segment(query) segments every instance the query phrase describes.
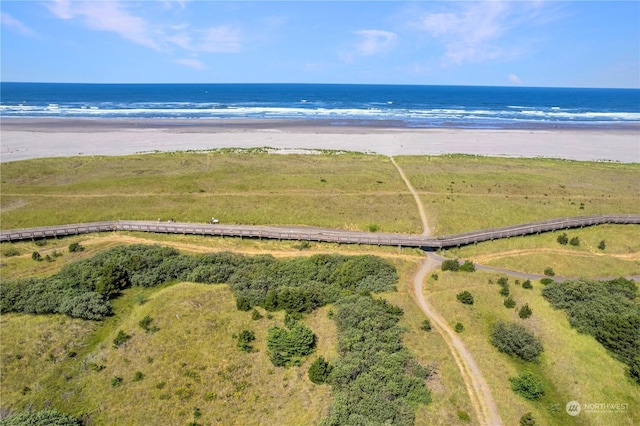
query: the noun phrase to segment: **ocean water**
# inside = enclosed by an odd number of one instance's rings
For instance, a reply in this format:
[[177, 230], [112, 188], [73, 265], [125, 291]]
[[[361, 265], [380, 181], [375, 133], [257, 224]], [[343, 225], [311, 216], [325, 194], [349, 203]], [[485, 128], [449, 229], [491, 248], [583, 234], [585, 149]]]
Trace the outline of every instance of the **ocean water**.
[[77, 84], [55, 83], [4, 83], [0, 85], [0, 117], [148, 118], [173, 120], [188, 119], [300, 119], [331, 125], [374, 125], [404, 127], [447, 128], [625, 127], [637, 128], [640, 124], [640, 89], [593, 89], [447, 86], [286, 84]]

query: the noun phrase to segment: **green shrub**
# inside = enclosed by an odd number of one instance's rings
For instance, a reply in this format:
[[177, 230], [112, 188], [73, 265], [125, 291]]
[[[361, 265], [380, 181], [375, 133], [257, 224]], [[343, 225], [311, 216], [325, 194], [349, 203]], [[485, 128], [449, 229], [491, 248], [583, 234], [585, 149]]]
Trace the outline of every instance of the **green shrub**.
[[540, 283], [546, 286], [554, 282], [554, 280], [550, 278], [542, 278], [541, 280], [540, 278]]
[[468, 423], [471, 419], [468, 413], [464, 411], [458, 410], [457, 412], [457, 416], [460, 421]]
[[506, 298], [505, 297], [503, 304], [504, 302], [504, 306], [509, 309], [513, 309], [516, 305], [516, 304], [515, 300], [511, 297], [510, 296]]
[[522, 319], [526, 319], [530, 317], [532, 315], [532, 311], [528, 304], [526, 304], [520, 308], [518, 312], [519, 317]]
[[502, 286], [499, 292], [500, 295], [504, 297], [508, 297], [510, 294], [509, 286], [507, 285], [503, 286]]
[[454, 328], [455, 332], [460, 333], [463, 331], [464, 331], [464, 325], [459, 322], [455, 324]]
[[532, 289], [533, 287], [531, 281], [528, 279], [522, 283], [522, 288], [527, 289]]
[[525, 371], [520, 376], [509, 378], [512, 390], [521, 396], [527, 399], [537, 401], [545, 394], [544, 383], [533, 375], [530, 371]]
[[255, 340], [255, 332], [248, 330], [243, 330], [238, 337], [237, 346], [241, 351], [248, 352], [253, 352], [254, 349], [251, 343]]
[[371, 224], [367, 226], [369, 227], [368, 228], [369, 232], [376, 232], [380, 229], [379, 225], [375, 224]]
[[134, 373], [133, 382], [137, 382], [142, 380], [144, 378], [144, 374], [142, 372], [138, 371], [137, 371]]
[[313, 352], [315, 345], [315, 335], [310, 329], [300, 322], [294, 321], [288, 330], [277, 326], [273, 326], [268, 330], [267, 341], [267, 346], [269, 350], [269, 355], [272, 362], [275, 366], [283, 366], [300, 365], [303, 357], [308, 355]]
[[457, 272], [460, 268], [460, 264], [458, 260], [456, 259], [447, 259], [449, 260], [444, 260], [441, 265], [441, 270], [444, 271], [448, 271], [446, 270]]
[[569, 244], [573, 246], [579, 246], [580, 244], [580, 242], [579, 237], [574, 237], [570, 240]]
[[529, 412], [520, 417], [520, 426], [535, 426], [536, 423], [533, 417], [532, 413]]
[[429, 320], [430, 319], [424, 319], [420, 327], [420, 329], [427, 332], [432, 330], [432, 326]]
[[38, 251], [34, 251], [31, 256], [32, 260], [37, 261], [41, 261], [42, 259], [42, 257]]
[[562, 245], [566, 245], [569, 241], [568, 237], [566, 233], [563, 233], [557, 237], [557, 242]]
[[473, 305], [474, 303], [474, 299], [472, 295], [469, 291], [466, 290], [456, 295], [457, 300], [464, 304]]
[[601, 250], [605, 250], [606, 246], [606, 244], [605, 240], [601, 240], [598, 245], [598, 249]]
[[314, 361], [311, 365], [308, 370], [308, 376], [311, 381], [316, 384], [322, 384], [326, 382], [332, 369], [331, 365], [321, 356]]
[[80, 252], [84, 250], [84, 248], [80, 243], [76, 242], [72, 243], [68, 246], [68, 251], [71, 252]]
[[132, 337], [121, 330], [120, 329], [116, 337], [114, 338], [113, 343], [113, 348], [117, 348], [126, 342]]
[[461, 271], [466, 272], [473, 272], [476, 270], [475, 266], [471, 261], [467, 260], [459, 267], [460, 272]]
[[0, 420], [0, 426], [24, 426], [28, 425], [41, 426], [82, 426], [83, 424], [81, 420], [72, 416], [52, 410], [33, 411], [29, 410], [24, 412], [14, 413]]
[[123, 384], [123, 380], [121, 377], [115, 376], [111, 378], [111, 386], [114, 387], [118, 387], [122, 385]]
[[555, 273], [553, 269], [554, 268], [548, 267], [544, 269], [544, 275], [549, 276], [555, 276]]
[[156, 333], [159, 329], [158, 327], [154, 325], [152, 327], [151, 323], [153, 322], [153, 318], [152, 318], [148, 315], [147, 315], [138, 323], [141, 328], [147, 332]]
[[537, 337], [525, 327], [516, 323], [506, 323], [501, 321], [494, 324], [491, 334], [491, 343], [501, 352], [511, 355], [515, 355], [525, 361], [534, 361], [543, 351], [543, 346]]
[[252, 320], [259, 320], [263, 318], [263, 316], [259, 311], [254, 308], [253, 307], [252, 313], [252, 317], [251, 315]]

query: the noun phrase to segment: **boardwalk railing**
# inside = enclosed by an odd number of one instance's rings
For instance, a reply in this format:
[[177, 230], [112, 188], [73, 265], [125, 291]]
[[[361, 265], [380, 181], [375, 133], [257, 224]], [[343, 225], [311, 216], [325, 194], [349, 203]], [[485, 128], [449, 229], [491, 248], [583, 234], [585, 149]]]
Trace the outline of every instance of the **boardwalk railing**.
[[484, 241], [601, 224], [640, 224], [640, 215], [632, 214], [611, 214], [561, 218], [451, 235], [434, 237], [402, 234], [361, 232], [321, 228], [207, 224], [145, 221], [111, 221], [40, 227], [0, 231], [0, 242], [48, 238], [100, 232], [129, 231], [176, 234], [230, 237], [309, 241], [352, 244], [360, 244], [413, 247], [419, 247], [425, 249], [434, 249], [468, 245]]

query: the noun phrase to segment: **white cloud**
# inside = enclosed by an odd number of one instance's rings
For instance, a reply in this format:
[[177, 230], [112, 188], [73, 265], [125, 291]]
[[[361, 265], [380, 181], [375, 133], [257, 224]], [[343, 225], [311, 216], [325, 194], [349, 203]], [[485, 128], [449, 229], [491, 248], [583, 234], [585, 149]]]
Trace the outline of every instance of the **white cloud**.
[[200, 32], [199, 31], [200, 39], [195, 46], [195, 50], [210, 53], [238, 52], [241, 48], [241, 40], [238, 31], [228, 26], [221, 26], [219, 27], [212, 27]]
[[181, 59], [176, 59], [172, 62], [182, 65], [198, 70], [203, 70], [207, 68], [200, 60], [193, 58], [179, 58]]
[[25, 25], [20, 21], [8, 14], [0, 11], [0, 22], [3, 27], [12, 29], [24, 35], [29, 36], [36, 37], [37, 33], [33, 30]]
[[102, 31], [113, 32], [128, 40], [140, 45], [146, 46], [157, 50], [161, 50], [159, 44], [154, 40], [153, 31], [150, 24], [144, 19], [130, 13], [121, 6], [121, 3], [100, 1], [98, 2], [73, 2], [66, 0], [56, 0], [46, 5], [54, 15], [62, 19], [80, 19], [88, 27], [95, 30]]
[[508, 77], [511, 82], [518, 84], [522, 84], [522, 79], [521, 81], [520, 77], [515, 74], [512, 73], [511, 75], [510, 73]]
[[397, 41], [397, 34], [388, 31], [378, 30], [362, 30], [354, 32], [361, 38], [355, 47], [358, 54], [364, 56], [371, 56], [387, 52], [395, 46]]
[[[242, 41], [239, 30], [226, 26], [216, 26], [203, 29], [192, 28], [188, 23], [168, 24], [157, 24], [134, 14], [127, 8], [132, 4], [127, 2], [87, 1], [79, 2], [64, 0], [55, 0], [46, 4], [49, 10], [60, 19], [70, 20], [75, 19], [81, 21], [83, 25], [93, 30], [110, 32], [114, 33], [131, 42], [160, 51], [171, 51], [176, 48], [190, 52], [215, 53], [227, 53], [238, 52], [242, 47]], [[184, 1], [164, 2], [165, 9], [172, 9], [174, 5], [181, 10], [187, 5]]]
[[521, 53], [522, 47], [508, 47], [512, 40], [509, 37], [512, 30], [525, 23], [531, 23], [541, 18], [540, 9], [543, 3], [535, 2], [518, 2], [495, 0], [486, 0], [479, 2], [453, 2], [454, 11], [424, 14], [412, 26], [438, 40], [442, 43], [445, 49], [444, 65], [457, 65], [467, 62], [479, 62], [495, 59], [504, 59]]
[[522, 80], [515, 74], [509, 74], [509, 81], [513, 82], [511, 83], [522, 84]]

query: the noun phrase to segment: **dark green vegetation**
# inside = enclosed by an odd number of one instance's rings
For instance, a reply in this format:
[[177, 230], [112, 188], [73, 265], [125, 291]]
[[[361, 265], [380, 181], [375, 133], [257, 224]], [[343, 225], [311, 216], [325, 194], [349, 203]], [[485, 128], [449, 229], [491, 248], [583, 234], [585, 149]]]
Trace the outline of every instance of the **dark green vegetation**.
[[27, 426], [31, 425], [36, 426], [82, 426], [83, 422], [79, 419], [53, 410], [44, 410], [40, 411], [28, 411], [12, 414], [0, 421], [0, 426]]
[[286, 328], [274, 326], [269, 329], [267, 339], [267, 345], [271, 362], [277, 367], [288, 366], [298, 366], [302, 364], [302, 358], [312, 353], [315, 345], [315, 336], [313, 332], [303, 324], [294, 320], [290, 320]]
[[525, 327], [516, 323], [508, 323], [500, 321], [494, 325], [491, 334], [491, 342], [499, 351], [510, 355], [514, 355], [525, 361], [534, 361], [543, 351], [542, 345], [538, 338], [530, 331]]
[[[395, 267], [382, 259], [372, 256], [315, 255], [303, 258], [279, 259], [267, 255], [245, 256], [226, 252], [202, 255], [185, 255], [174, 249], [157, 246], [134, 245], [114, 247], [89, 258], [66, 265], [56, 274], [43, 278], [2, 282], [2, 312], [44, 313], [48, 312], [69, 313], [57, 307], [71, 294], [74, 300], [91, 294], [98, 300], [102, 310], [94, 309], [93, 314], [82, 318], [94, 320], [105, 318], [121, 295], [134, 287], [146, 288], [183, 280], [205, 283], [227, 283], [234, 293], [237, 309], [259, 313], [255, 307], [269, 311], [286, 310], [285, 327], [273, 325], [261, 342], [254, 331], [243, 329], [236, 338], [236, 347], [243, 352], [265, 356], [277, 367], [293, 367], [301, 365], [306, 357], [316, 349], [316, 335], [300, 318], [331, 302], [335, 307], [333, 318], [337, 326], [338, 355], [330, 364], [321, 357], [308, 369], [313, 383], [328, 383], [333, 387], [334, 396], [325, 425], [390, 421], [394, 424], [413, 425], [416, 406], [430, 402], [430, 394], [425, 381], [431, 371], [416, 362], [402, 343], [403, 329], [396, 325], [404, 311], [382, 299], [373, 298], [371, 292], [393, 291], [398, 278]], [[151, 335], [169, 332], [168, 325], [155, 326], [152, 315], [146, 315], [132, 324], [144, 333], [129, 333], [121, 328], [113, 340], [113, 349], [125, 356], [129, 347], [142, 339], [152, 339]], [[125, 374], [115, 372], [107, 380], [113, 392], [151, 380], [146, 378], [149, 373], [141, 369]], [[180, 387], [176, 392], [180, 400], [187, 400], [193, 396], [193, 390]], [[201, 374], [188, 368], [184, 374], [198, 382]], [[94, 363], [86, 366], [97, 374], [107, 367]], [[163, 381], [154, 385], [161, 392], [165, 385]], [[32, 286], [41, 290], [36, 298]], [[153, 363], [153, 357], [148, 356], [147, 364]], [[106, 312], [98, 317], [94, 312]]]
[[537, 401], [545, 394], [545, 388], [544, 383], [529, 371], [525, 371], [518, 376], [509, 378], [512, 390], [521, 396], [527, 399]]
[[473, 295], [468, 291], [466, 289], [465, 291], [461, 292], [456, 295], [457, 300], [464, 304], [473, 305], [474, 301]]
[[0, 283], [0, 313], [19, 312], [39, 314], [60, 313], [83, 319], [99, 320], [111, 314], [112, 310], [110, 300], [115, 298], [125, 289], [131, 287], [152, 287], [171, 281], [187, 281], [205, 283], [228, 283], [234, 291], [238, 308], [246, 311], [255, 306], [262, 306], [271, 311], [282, 310], [292, 313], [303, 313], [336, 301], [340, 297], [356, 292], [389, 290], [398, 279], [394, 267], [374, 256], [317, 255], [306, 258], [297, 258], [280, 261], [269, 255], [250, 257], [228, 253], [220, 253], [196, 256], [180, 254], [176, 249], [157, 246], [134, 245], [117, 247], [100, 253], [93, 257], [64, 266], [59, 272], [49, 277], [24, 279]]
[[591, 335], [621, 361], [630, 366], [629, 375], [640, 385], [640, 307], [637, 302], [638, 288], [634, 282], [621, 278], [615, 280], [601, 282], [589, 280], [566, 281], [561, 283], [555, 282], [548, 284], [542, 291], [543, 296], [557, 309], [562, 309], [567, 313], [570, 324], [580, 332]]
[[442, 271], [448, 271], [446, 270], [457, 272], [455, 271], [471, 272], [475, 272], [475, 267], [472, 262], [468, 260], [461, 264], [458, 259], [449, 259], [443, 261], [441, 267]]
[[375, 424], [414, 425], [414, 410], [417, 405], [431, 402], [430, 394], [424, 381], [431, 371], [414, 362], [411, 355], [401, 343], [402, 329], [396, 325], [403, 313], [401, 309], [382, 300], [367, 296], [353, 295], [342, 299], [336, 303], [337, 311], [334, 317], [338, 328], [338, 349], [340, 356], [333, 364], [333, 369], [329, 376], [329, 382], [334, 388], [334, 397], [328, 416], [323, 425]]

